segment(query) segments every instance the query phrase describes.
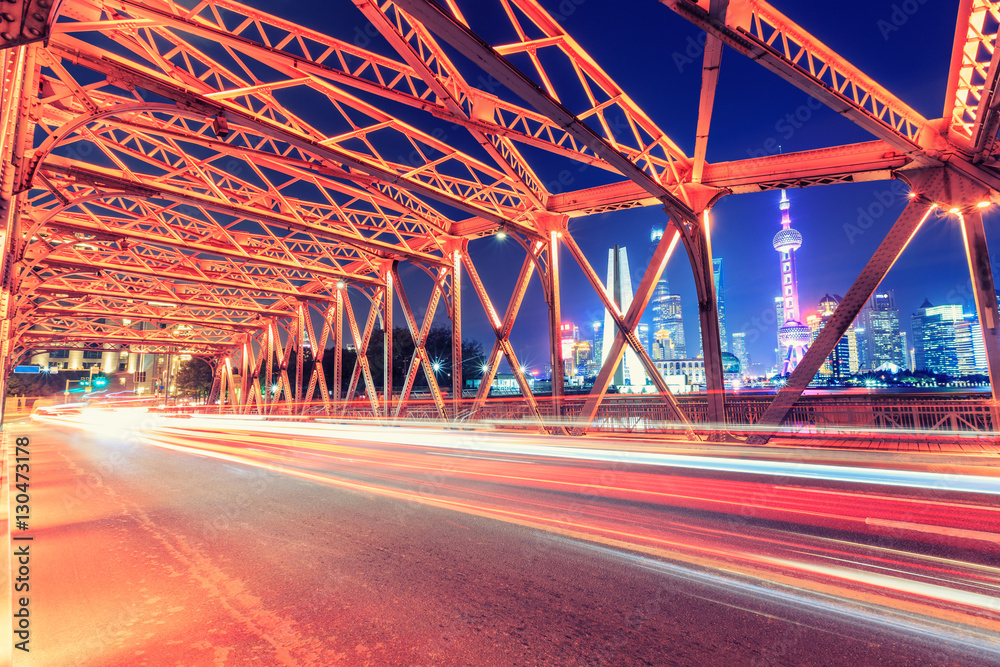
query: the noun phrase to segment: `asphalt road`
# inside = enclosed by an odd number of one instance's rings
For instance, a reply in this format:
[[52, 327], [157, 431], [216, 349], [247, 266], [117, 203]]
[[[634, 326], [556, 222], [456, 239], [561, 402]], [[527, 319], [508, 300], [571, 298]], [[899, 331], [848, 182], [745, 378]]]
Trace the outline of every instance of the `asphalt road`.
[[[928, 594], [872, 589], [821, 570], [798, 572], [812, 583], [802, 590], [776, 564], [793, 552], [838, 548], [844, 560], [870, 559], [857, 569], [871, 573], [893, 553], [892, 572], [911, 567], [939, 571], [938, 583], [974, 595], [1000, 591], [989, 553], [938, 544], [901, 554], [900, 545], [870, 535], [851, 540], [847, 531], [824, 534], [814, 525], [797, 538], [791, 524], [760, 516], [667, 505], [469, 475], [462, 458], [500, 471], [504, 457], [473, 453], [448, 458], [439, 453], [423, 468], [396, 453], [395, 467], [379, 456], [391, 447], [357, 443], [337, 452], [276, 454], [264, 446], [245, 450], [250, 464], [89, 435], [80, 430], [14, 425], [6, 437], [27, 436], [31, 442], [31, 500], [30, 653], [14, 651], [14, 665], [980, 665], [1000, 664], [1000, 648], [987, 640], [999, 621], [994, 609], [980, 609], [970, 635], [969, 610], [954, 602], [927, 602]], [[546, 464], [515, 459], [518, 466], [540, 468]], [[617, 466], [615, 475], [647, 470]], [[600, 479], [601, 467], [588, 466], [590, 478]], [[758, 554], [753, 570], [745, 553]]]

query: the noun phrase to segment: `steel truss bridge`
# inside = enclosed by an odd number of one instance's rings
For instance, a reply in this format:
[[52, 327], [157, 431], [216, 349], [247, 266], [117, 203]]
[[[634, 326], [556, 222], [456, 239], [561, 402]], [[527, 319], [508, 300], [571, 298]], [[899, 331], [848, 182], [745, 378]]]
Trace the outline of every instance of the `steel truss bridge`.
[[[364, 385], [372, 414], [383, 418], [405, 412], [417, 374], [424, 373], [437, 416], [455, 418], [454, 400], [462, 395], [462, 291], [471, 289], [497, 334], [472, 412], [483, 407], [501, 359], [506, 358], [522, 390], [523, 411], [544, 418], [508, 338], [535, 273], [544, 287], [552, 368], [560, 369], [560, 249], [580, 267], [618, 326], [614, 342], [591, 393], [572, 410], [583, 430], [594, 421], [625, 348], [633, 347], [658, 390], [663, 411], [683, 424], [688, 419], [634, 333], [667, 261], [680, 245], [688, 255], [696, 284], [708, 389], [706, 419], [722, 425], [727, 411], [712, 271], [711, 208], [720, 197], [772, 189], [898, 178], [910, 185], [911, 199], [784, 387], [759, 415], [759, 425], [778, 427], [909, 241], [931, 215], [953, 216], [961, 226], [987, 353], [995, 409], [1000, 376], [1000, 322], [981, 209], [1000, 202], [996, 41], [1000, 2], [961, 0], [942, 117], [926, 118], [764, 1], [750, 0], [663, 0], [662, 4], [706, 32], [694, 155], [687, 156], [536, 0], [496, 0], [505, 42], [489, 43], [453, 0], [352, 0], [327, 11], [350, 12], [371, 28], [372, 51], [230, 0], [24, 0], [4, 4], [0, 18], [3, 100], [0, 127], [3, 232], [0, 349], [4, 379], [18, 361], [37, 351], [85, 345], [150, 352], [185, 351], [208, 359], [217, 373], [213, 393], [236, 412], [262, 412], [312, 402], [335, 408], [342, 403], [340, 374], [351, 373], [349, 395]], [[755, 61], [869, 132], [873, 140], [849, 145], [714, 164], [705, 161], [723, 47]], [[626, 313], [615, 307], [573, 236], [575, 217], [648, 205], [662, 208], [670, 221]], [[488, 294], [467, 249], [471, 240], [501, 232], [523, 246], [524, 256], [511, 298], [503, 305]], [[416, 347], [402, 386], [392, 386], [392, 336], [385, 335], [384, 379], [377, 383], [364, 355], [376, 331], [391, 332], [397, 302]], [[439, 387], [424, 345], [437, 308], [447, 311], [453, 332], [451, 399]], [[602, 169], [606, 184], [558, 194], [546, 190], [541, 163]], [[398, 275], [401, 262], [421, 268], [433, 282], [432, 297], [420, 322]], [[327, 394], [321, 355], [336, 355], [332, 397]], [[563, 378], [555, 372], [549, 413], [559, 414]], [[343, 369], [340, 350], [350, 343], [359, 351], [357, 366]], [[368, 313], [354, 311], [348, 289], [367, 297]], [[461, 138], [433, 131], [444, 122], [464, 129]], [[318, 355], [303, 369], [306, 340]]]

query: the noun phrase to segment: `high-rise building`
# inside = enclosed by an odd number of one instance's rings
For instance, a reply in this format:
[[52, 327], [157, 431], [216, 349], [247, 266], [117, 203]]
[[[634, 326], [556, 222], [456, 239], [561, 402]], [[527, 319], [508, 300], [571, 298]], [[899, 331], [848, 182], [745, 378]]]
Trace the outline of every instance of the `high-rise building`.
[[856, 320], [853, 326], [852, 330], [854, 334], [855, 348], [853, 354], [857, 355], [852, 364], [853, 369], [856, 365], [856, 370], [851, 372], [859, 372], [870, 369], [870, 363], [871, 355], [866, 328]]
[[593, 360], [595, 364], [599, 364], [602, 359], [603, 342], [602, 329], [602, 323], [599, 321], [593, 321]]
[[976, 319], [971, 333], [973, 349], [975, 370], [976, 374], [989, 375], [989, 367], [985, 347], [985, 341], [981, 325], [978, 319], [978, 315], [970, 316]]
[[780, 256], [781, 292], [783, 303], [782, 315], [783, 319], [779, 320], [779, 348], [782, 352], [783, 359], [780, 366], [781, 375], [786, 375], [792, 372], [800, 361], [812, 338], [809, 328], [802, 323], [800, 318], [795, 259], [795, 253], [802, 245], [802, 236], [798, 231], [790, 227], [789, 204], [786, 191], [782, 189], [779, 205], [782, 229], [777, 232], [773, 239], [773, 246]]
[[[819, 375], [824, 375], [835, 381], [841, 380], [851, 374], [851, 333], [849, 330], [838, 342], [819, 371]], [[831, 295], [827, 294], [819, 301], [818, 314], [807, 317], [807, 322], [813, 341], [831, 318], [841, 299], [840, 295]], [[854, 346], [856, 351], [856, 341]]]
[[648, 324], [644, 322], [640, 322], [637, 327], [636, 333], [643, 347], [648, 351], [650, 350], [650, 329]]
[[725, 294], [723, 274], [723, 261], [720, 257], [713, 259], [713, 277], [716, 297], [720, 336], [721, 349], [724, 353], [729, 351], [728, 337], [727, 333], [726, 324]]
[[[606, 287], [606, 293], [611, 301], [618, 307], [621, 313], [627, 312], [633, 297], [627, 254], [626, 249], [617, 245], [609, 250], [609, 257]], [[624, 358], [615, 371], [612, 382], [619, 387], [632, 385], [641, 386], [645, 384], [645, 372], [639, 359], [634, 350], [627, 346], [625, 350]], [[612, 346], [617, 329], [609, 311], [605, 315], [601, 361], [603, 365]]]
[[904, 348], [902, 343], [898, 311], [895, 305], [894, 292], [890, 290], [884, 293], [875, 293], [866, 303], [859, 316], [861, 326], [865, 329], [866, 345], [868, 353], [866, 370], [876, 370], [890, 365], [900, 368], [905, 367]]
[[849, 371], [852, 375], [858, 373], [860, 369], [859, 357], [858, 334], [858, 328], [852, 327], [846, 332], [845, 337], [848, 343], [848, 361]]
[[962, 321], [955, 323], [955, 336], [958, 359], [959, 375], [963, 376], [972, 375], [988, 375], [988, 368], [985, 355], [985, 344], [980, 323], [976, 314], [967, 314]]
[[[652, 308], [652, 326], [649, 332], [648, 342], [651, 350], [651, 357], [655, 360], [667, 360], [688, 358], [682, 316], [680, 295], [671, 294], [666, 274], [662, 275], [655, 288], [651, 304]], [[662, 238], [663, 229], [654, 227], [651, 231], [650, 240], [655, 244]]]
[[587, 376], [591, 374], [593, 357], [593, 351], [591, 342], [583, 340], [579, 340], [574, 343], [573, 350], [573, 359], [575, 366], [577, 375]]
[[962, 376], [962, 368], [959, 363], [958, 340], [956, 325], [965, 319], [962, 305], [952, 304], [933, 306], [926, 298], [922, 305], [911, 317], [911, 327], [914, 338], [914, 359], [916, 370], [924, 370], [937, 374], [944, 374], [954, 377]]
[[682, 314], [681, 296], [676, 294], [667, 294], [664, 304], [663, 328], [669, 334], [672, 347], [672, 355], [664, 359], [684, 359], [688, 357]]
[[576, 373], [576, 365], [574, 351], [574, 346], [576, 342], [576, 338], [574, 334], [575, 327], [570, 323], [561, 323], [561, 347], [564, 377], [573, 377]]
[[901, 344], [905, 365], [905, 369], [909, 371], [913, 371], [912, 358], [908, 344], [908, 339], [906, 331], [901, 331], [900, 334]]
[[653, 325], [651, 332], [651, 357], [655, 360], [663, 360], [671, 358], [668, 352], [670, 345], [669, 336], [665, 326], [665, 312], [667, 308], [667, 298], [669, 294], [668, 281], [662, 276], [655, 287], [651, 305]]
[[750, 361], [747, 354], [746, 345], [746, 332], [734, 332], [732, 335], [732, 353], [740, 362], [741, 368], [744, 375], [748, 375], [750, 368]]

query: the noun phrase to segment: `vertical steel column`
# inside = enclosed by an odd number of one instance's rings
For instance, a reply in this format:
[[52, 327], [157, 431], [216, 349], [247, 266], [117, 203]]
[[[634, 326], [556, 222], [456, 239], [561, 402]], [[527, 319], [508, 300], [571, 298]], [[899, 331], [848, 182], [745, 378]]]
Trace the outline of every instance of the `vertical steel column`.
[[990, 262], [982, 216], [978, 209], [961, 216], [961, 226], [978, 316], [984, 341], [992, 398], [993, 431], [1000, 431], [1000, 370], [1000, 317], [992, 267]]
[[452, 419], [458, 419], [461, 408], [463, 385], [463, 365], [461, 290], [461, 265], [463, 251], [454, 250], [451, 274], [451, 308], [452, 338], [452, 357], [451, 361], [452, 373], [452, 394], [453, 402]]
[[213, 374], [213, 381], [208, 398], [208, 405], [213, 405], [220, 396], [221, 382], [221, 376], [222, 362], [221, 357], [217, 356], [209, 365], [212, 366]]
[[274, 319], [268, 321], [267, 329], [266, 350], [262, 350], [262, 354], [266, 354], [266, 375], [262, 385], [262, 392], [264, 400], [264, 413], [269, 414], [271, 410], [272, 395], [274, 348]]
[[325, 410], [324, 414], [329, 415], [330, 402], [325, 375], [322, 364], [325, 358], [326, 345], [330, 334], [330, 326], [328, 316], [324, 318], [323, 326], [320, 338], [316, 336], [311, 316], [307, 307], [307, 315], [305, 319], [306, 331], [313, 348], [313, 366], [308, 387], [305, 396], [306, 402], [312, 401], [317, 388], [319, 388], [321, 400]]
[[373, 416], [378, 419], [379, 409], [375, 385], [367, 357], [367, 351], [379, 312], [383, 291], [379, 289], [372, 298], [372, 302], [363, 335], [359, 335], [359, 331], [351, 302], [348, 298], [345, 304], [350, 328], [357, 352], [356, 361], [346, 395], [345, 400], [352, 402], [360, 374], [363, 375], [368, 399], [371, 405]]
[[333, 331], [334, 353], [334, 367], [332, 397], [335, 405], [339, 408], [341, 401], [343, 334], [344, 289], [337, 288]]
[[715, 292], [709, 213], [707, 209], [702, 212], [701, 227], [692, 225], [690, 237], [691, 243], [686, 244], [695, 280], [699, 308], [708, 405], [707, 417], [710, 424], [720, 428], [726, 423], [725, 406], [725, 391], [721, 357], [722, 353], [717, 305], [717, 296]]
[[561, 312], [560, 289], [559, 260], [559, 239], [562, 233], [552, 229], [549, 233], [548, 250], [549, 257], [547, 283], [549, 314], [550, 342], [552, 371], [552, 392], [553, 412], [558, 421], [562, 419], [562, 398], [564, 391], [564, 372], [561, 345]]
[[393, 313], [393, 279], [394, 265], [385, 271], [385, 294], [383, 304], [384, 351], [383, 386], [383, 404], [382, 413], [387, 419], [391, 414], [391, 406], [393, 390], [393, 323], [392, 319]]
[[222, 414], [228, 397], [227, 392], [227, 385], [225, 369], [227, 362], [227, 358], [225, 358], [220, 361], [217, 372], [218, 376], [218, 383], [219, 397], [218, 401], [219, 405], [218, 414]]
[[228, 355], [225, 360], [225, 372], [224, 381], [229, 389], [228, 394], [230, 407], [233, 407], [233, 412], [236, 413], [238, 409], [238, 397], [235, 396], [235, 380], [233, 376], [232, 365], [232, 359]]
[[304, 321], [305, 317], [303, 303], [297, 304], [296, 319], [296, 327], [295, 332], [297, 340], [296, 355], [296, 380], [294, 390], [294, 400], [297, 406], [302, 402], [302, 377], [304, 370], [304, 354], [305, 356], [304, 333], [305, 328]]
[[0, 214], [2, 222], [0, 241], [0, 426], [4, 417], [6, 389], [14, 355], [12, 339], [14, 332], [12, 311], [17, 279], [15, 268], [15, 254], [20, 243], [20, 203], [24, 201], [27, 193], [14, 194], [15, 187], [28, 163], [24, 156], [26, 150], [32, 146], [34, 123], [29, 113], [32, 97], [37, 98], [38, 67], [36, 63], [36, 45], [23, 45], [0, 52], [1, 85], [6, 97], [0, 108]]
[[243, 341], [239, 349], [240, 356], [239, 363], [239, 369], [241, 390], [240, 395], [239, 408], [238, 412], [241, 414], [248, 412], [249, 395], [246, 389], [248, 385], [250, 372], [249, 349], [249, 336], [244, 336]]
[[294, 337], [294, 333], [290, 331], [290, 327], [286, 327], [287, 336], [286, 341], [283, 347], [279, 335], [276, 339], [275, 343], [279, 354], [281, 358], [279, 366], [280, 370], [279, 383], [279, 397], [283, 396], [285, 400], [285, 407], [286, 413], [290, 413], [294, 400], [293, 390], [288, 375], [288, 370]]
[[265, 406], [263, 402], [263, 394], [261, 382], [261, 372], [264, 363], [266, 343], [262, 332], [258, 332], [257, 339], [259, 347], [256, 357], [253, 350], [253, 343], [255, 339], [251, 337], [248, 341], [248, 347], [250, 364], [253, 368], [252, 375], [252, 380], [246, 384], [248, 394], [245, 397], [244, 401], [245, 413], [249, 414], [251, 406], [251, 398], [257, 409], [259, 414], [265, 414]]

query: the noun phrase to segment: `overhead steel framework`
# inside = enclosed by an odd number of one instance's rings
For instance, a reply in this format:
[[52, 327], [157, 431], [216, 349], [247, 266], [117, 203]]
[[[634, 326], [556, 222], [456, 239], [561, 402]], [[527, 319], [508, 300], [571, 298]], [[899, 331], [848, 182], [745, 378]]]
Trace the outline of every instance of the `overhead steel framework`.
[[[688, 157], [536, 0], [495, 0], [503, 43], [484, 39], [454, 0], [352, 0], [323, 11], [350, 12], [367, 27], [363, 47], [230, 0], [32, 0], [6, 6], [0, 30], [3, 106], [0, 115], [0, 205], [3, 221], [0, 314], [0, 395], [12, 366], [33, 351], [91, 343], [114, 349], [185, 351], [207, 357], [217, 370], [215, 395], [245, 411], [267, 411], [274, 402], [319, 401], [334, 410], [362, 384], [375, 416], [399, 415], [421, 371], [442, 419], [458, 416], [438, 383], [425, 346], [436, 309], [442, 305], [453, 326], [451, 398], [461, 397], [463, 280], [468, 281], [496, 335], [473, 411], [484, 403], [502, 358], [508, 362], [532, 415], [543, 418], [509, 338], [533, 275], [543, 284], [552, 369], [561, 369], [560, 260], [577, 263], [618, 326], [614, 343], [576, 426], [582, 432], [591, 423], [627, 346], [634, 348], [665, 402], [681, 424], [687, 420], [634, 332], [671, 253], [681, 243], [692, 265], [698, 299], [711, 422], [725, 425], [725, 397], [712, 269], [711, 207], [722, 196], [772, 189], [900, 177], [912, 187], [912, 199], [760, 422], [777, 427], [909, 241], [930, 215], [953, 215], [961, 222], [996, 402], [1000, 373], [1000, 322], [980, 207], [999, 202], [996, 30], [1000, 22], [1000, 2], [961, 0], [942, 118], [927, 119], [767, 3], [753, 0], [663, 0], [663, 5], [707, 32], [694, 154]], [[864, 143], [715, 164], [705, 161], [723, 47], [745, 55], [868, 131], [874, 139]], [[670, 221], [627, 313], [618, 310], [573, 237], [573, 218], [645, 205], [661, 207]], [[490, 296], [468, 251], [469, 241], [502, 231], [524, 247], [523, 265], [505, 309]], [[602, 185], [553, 194], [544, 175], [558, 164], [594, 167], [607, 176]], [[401, 386], [393, 387], [392, 319], [397, 302], [416, 349]], [[432, 283], [430, 302], [418, 320], [399, 274], [401, 263], [421, 267]], [[384, 332], [383, 377], [376, 381], [365, 354], [376, 332]], [[350, 344], [358, 351], [358, 364], [342, 370], [341, 350]], [[334, 354], [332, 396], [321, 361]], [[364, 295], [369, 313], [356, 313], [349, 294]], [[553, 372], [553, 400], [558, 410], [563, 379]], [[347, 396], [340, 396], [340, 373], [350, 374]]]

